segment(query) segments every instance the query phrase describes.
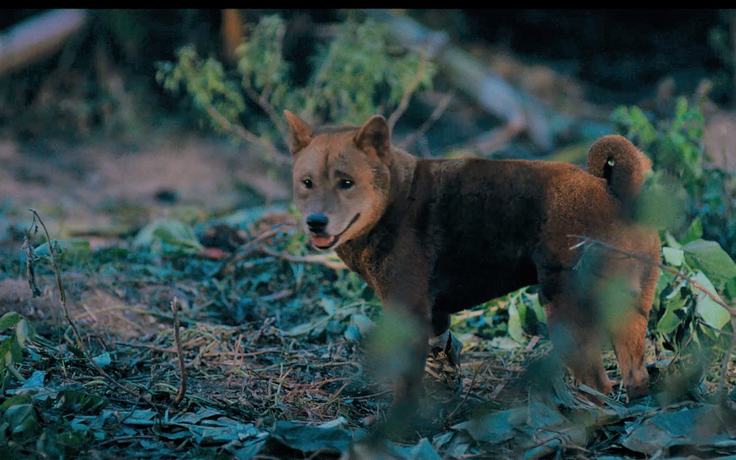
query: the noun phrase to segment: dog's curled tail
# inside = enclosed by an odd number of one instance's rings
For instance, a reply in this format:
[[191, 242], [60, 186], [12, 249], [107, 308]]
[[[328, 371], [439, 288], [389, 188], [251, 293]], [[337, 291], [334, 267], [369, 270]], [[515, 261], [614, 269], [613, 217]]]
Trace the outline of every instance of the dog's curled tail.
[[625, 137], [618, 135], [607, 135], [596, 141], [589, 151], [588, 162], [588, 169], [590, 173], [607, 181], [609, 190], [613, 195], [626, 204], [630, 204], [638, 197], [644, 180], [645, 174], [652, 166], [651, 160]]

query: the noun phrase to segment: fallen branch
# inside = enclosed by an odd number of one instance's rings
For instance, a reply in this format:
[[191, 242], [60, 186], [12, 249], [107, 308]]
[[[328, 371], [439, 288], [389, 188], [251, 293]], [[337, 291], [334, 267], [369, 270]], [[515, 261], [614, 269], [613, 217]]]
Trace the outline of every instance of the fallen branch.
[[179, 363], [180, 375], [180, 383], [178, 392], [173, 403], [174, 408], [180, 404], [186, 394], [187, 388], [187, 374], [180, 334], [180, 325], [178, 315], [178, 302], [176, 296], [171, 302], [171, 307], [173, 311], [174, 321], [174, 336]]
[[65, 292], [61, 278], [61, 271], [59, 266], [56, 261], [54, 248], [47, 229], [41, 218], [35, 210], [29, 209], [33, 215], [32, 228], [35, 224], [37, 219], [45, 233], [49, 249], [49, 256], [52, 267], [56, 277], [56, 281], [59, 292], [59, 296], [64, 315], [67, 322], [73, 331], [79, 347], [89, 364], [102, 376], [117, 389], [125, 392], [135, 397], [140, 396], [136, 392], [122, 385], [106, 372], [92, 359], [80, 334], [76, 326], [70, 317], [66, 303], [66, 297]]
[[0, 76], [11, 71], [20, 69], [49, 56], [60, 49], [69, 38], [83, 28], [89, 16], [86, 10], [55, 9], [27, 19], [11, 28], [0, 36]]
[[476, 101], [483, 109], [504, 120], [506, 124], [513, 127], [508, 133], [528, 132], [533, 142], [543, 151], [550, 151], [554, 144], [552, 129], [544, 114], [550, 110], [535, 98], [518, 91], [506, 81], [489, 70], [487, 66], [478, 61], [461, 49], [450, 44], [446, 33], [432, 31], [411, 18], [386, 10], [363, 10], [365, 14], [387, 25], [392, 37], [404, 47], [429, 52], [436, 60], [440, 69], [452, 85]]

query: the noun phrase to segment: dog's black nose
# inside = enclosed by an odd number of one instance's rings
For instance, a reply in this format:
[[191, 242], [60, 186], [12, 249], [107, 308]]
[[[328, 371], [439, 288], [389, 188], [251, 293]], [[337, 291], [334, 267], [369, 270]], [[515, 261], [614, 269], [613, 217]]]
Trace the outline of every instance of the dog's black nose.
[[324, 231], [328, 223], [328, 217], [324, 215], [320, 214], [311, 214], [307, 216], [306, 222], [310, 231], [314, 233], [320, 233]]

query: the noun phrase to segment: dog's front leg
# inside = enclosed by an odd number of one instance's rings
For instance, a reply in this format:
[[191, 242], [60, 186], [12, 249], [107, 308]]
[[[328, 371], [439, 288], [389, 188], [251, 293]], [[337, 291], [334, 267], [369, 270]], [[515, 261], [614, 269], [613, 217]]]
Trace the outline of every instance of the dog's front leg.
[[391, 368], [387, 369], [393, 379], [393, 402], [386, 419], [386, 428], [389, 433], [401, 434], [413, 423], [422, 391], [422, 379], [429, 346], [428, 340], [430, 335], [429, 308], [429, 300], [421, 295], [390, 296], [384, 303], [384, 320], [390, 322], [384, 326], [392, 331], [392, 336], [387, 338], [389, 343], [386, 344], [395, 360], [389, 360]]

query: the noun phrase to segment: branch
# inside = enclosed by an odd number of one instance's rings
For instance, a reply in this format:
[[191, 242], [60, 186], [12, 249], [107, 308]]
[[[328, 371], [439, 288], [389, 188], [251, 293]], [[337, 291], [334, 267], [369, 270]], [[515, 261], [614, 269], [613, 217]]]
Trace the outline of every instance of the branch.
[[171, 307], [173, 311], [174, 321], [174, 337], [176, 345], [176, 349], [178, 357], [180, 373], [180, 384], [178, 392], [173, 403], [174, 408], [180, 404], [186, 394], [187, 388], [187, 375], [179, 329], [180, 329], [180, 325], [178, 315], [178, 310], [177, 299], [175, 296], [171, 303]]
[[450, 90], [443, 98], [432, 113], [428, 120], [423, 123], [418, 130], [413, 133], [405, 139], [399, 144], [399, 148], [406, 149], [414, 143], [419, 137], [424, 135], [426, 132], [444, 113], [449, 104], [454, 97], [454, 92]]
[[394, 112], [389, 116], [387, 123], [389, 127], [389, 131], [392, 132], [397, 121], [403, 114], [408, 106], [409, 101], [416, 90], [425, 72], [428, 60], [427, 53], [423, 51], [421, 54], [420, 61], [415, 75], [413, 79], [405, 89], [402, 99]]
[[686, 275], [659, 262], [629, 251], [624, 250], [612, 245], [580, 235], [568, 235], [568, 237], [581, 238], [581, 242], [569, 248], [574, 249], [583, 245], [588, 244], [600, 247], [614, 252], [619, 253], [657, 267], [686, 281], [709, 297], [718, 304], [728, 311], [732, 316], [736, 316], [736, 308], [727, 304], [716, 295], [696, 281]]
[[335, 260], [332, 253], [320, 254], [315, 254], [304, 256], [293, 256], [288, 254], [280, 253], [266, 246], [258, 248], [263, 252], [271, 256], [277, 257], [291, 262], [302, 263], [319, 263], [335, 270], [348, 268], [341, 260]]
[[247, 142], [260, 145], [270, 152], [273, 158], [280, 163], [286, 164], [290, 164], [292, 161], [291, 157], [286, 155], [279, 150], [270, 142], [256, 135], [239, 124], [233, 124], [222, 115], [217, 110], [214, 106], [210, 105], [205, 108], [212, 119], [225, 130], [237, 135]]
[[262, 233], [249, 242], [240, 247], [231, 257], [223, 262], [219, 270], [215, 274], [214, 276], [219, 279], [230, 272], [236, 264], [242, 261], [253, 252], [258, 249], [257, 246], [263, 241], [285, 231], [286, 224], [280, 224], [273, 228]]

